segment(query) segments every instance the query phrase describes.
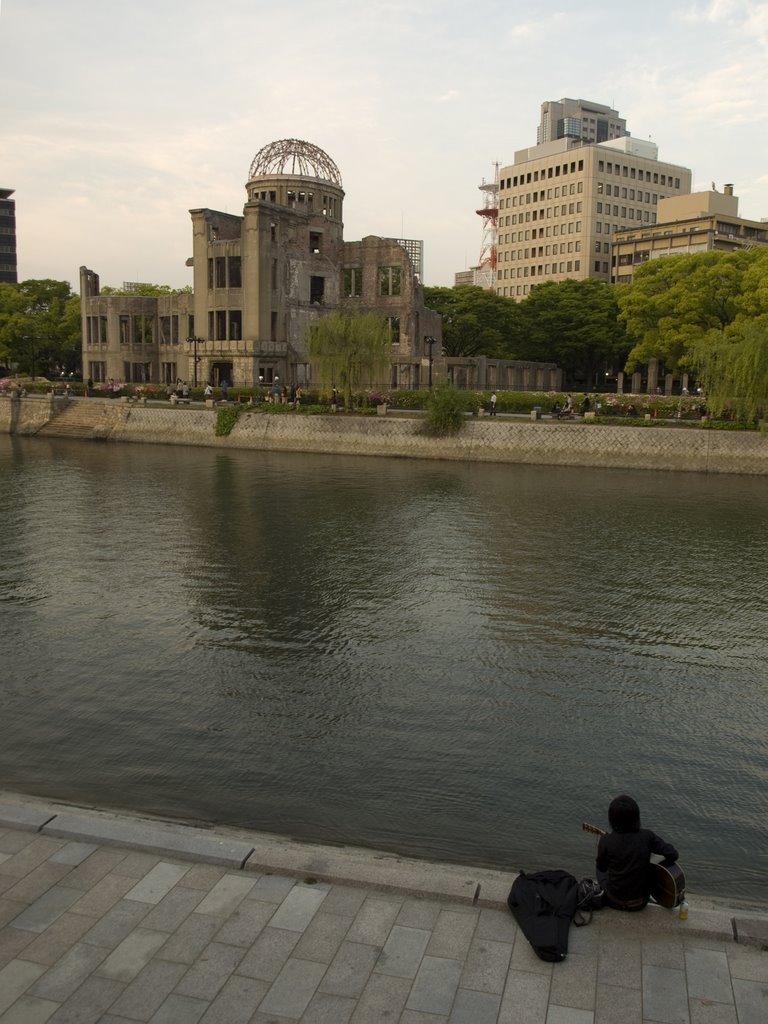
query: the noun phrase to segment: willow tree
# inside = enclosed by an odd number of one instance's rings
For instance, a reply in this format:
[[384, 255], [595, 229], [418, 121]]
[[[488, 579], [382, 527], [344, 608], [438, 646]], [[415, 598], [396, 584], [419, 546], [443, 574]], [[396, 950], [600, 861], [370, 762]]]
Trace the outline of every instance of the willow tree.
[[732, 327], [729, 332], [711, 332], [695, 346], [691, 354], [691, 361], [695, 365], [698, 379], [704, 390], [708, 407], [717, 414], [730, 409], [739, 419], [748, 420], [765, 417], [768, 412], [768, 317], [764, 317]]
[[341, 310], [330, 313], [307, 328], [306, 349], [321, 390], [328, 391], [335, 387], [342, 392], [346, 409], [352, 408], [352, 392], [366, 386], [380, 385], [389, 370], [392, 339], [390, 326], [384, 317], [373, 313], [363, 313], [356, 310]]

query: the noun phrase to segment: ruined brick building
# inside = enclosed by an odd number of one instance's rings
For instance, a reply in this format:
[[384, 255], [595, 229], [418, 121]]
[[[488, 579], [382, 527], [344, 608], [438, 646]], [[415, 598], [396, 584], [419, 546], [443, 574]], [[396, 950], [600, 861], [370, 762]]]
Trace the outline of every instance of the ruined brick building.
[[420, 243], [370, 235], [355, 243], [343, 240], [343, 186], [338, 166], [321, 148], [292, 138], [272, 143], [259, 151], [250, 167], [242, 216], [204, 208], [191, 210], [193, 292], [159, 296], [100, 295], [98, 274], [82, 266], [80, 274], [83, 339], [83, 374], [97, 382], [111, 379], [132, 383], [187, 381], [248, 387], [260, 383], [308, 384], [313, 379], [304, 344], [310, 324], [326, 313], [346, 306], [380, 314], [388, 320], [391, 336], [391, 377], [380, 385], [398, 388], [417, 387], [426, 382], [431, 350], [424, 338], [433, 339], [439, 354], [441, 333], [440, 316], [425, 308], [419, 263]]

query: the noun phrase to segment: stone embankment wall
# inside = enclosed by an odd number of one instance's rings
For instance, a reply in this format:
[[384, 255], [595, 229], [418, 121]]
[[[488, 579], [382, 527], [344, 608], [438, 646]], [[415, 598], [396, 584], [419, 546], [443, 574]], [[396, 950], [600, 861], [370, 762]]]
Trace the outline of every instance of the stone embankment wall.
[[389, 415], [385, 417], [348, 417], [341, 413], [318, 416], [269, 414], [243, 410], [229, 437], [215, 436], [215, 409], [161, 406], [100, 399], [78, 400], [4, 397], [0, 399], [0, 432], [97, 440], [205, 446], [220, 448], [497, 462], [768, 475], [768, 440], [757, 433], [662, 427], [627, 427], [573, 422], [509, 420], [501, 418], [471, 420], [456, 438], [432, 438], [421, 433], [421, 420]]

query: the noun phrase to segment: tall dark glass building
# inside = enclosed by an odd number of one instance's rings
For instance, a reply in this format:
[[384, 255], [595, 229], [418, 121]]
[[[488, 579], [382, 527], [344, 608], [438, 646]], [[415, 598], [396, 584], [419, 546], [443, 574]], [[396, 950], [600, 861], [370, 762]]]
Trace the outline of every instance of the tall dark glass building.
[[18, 283], [17, 268], [16, 224], [15, 201], [11, 197], [14, 193], [14, 189], [0, 188], [0, 282]]

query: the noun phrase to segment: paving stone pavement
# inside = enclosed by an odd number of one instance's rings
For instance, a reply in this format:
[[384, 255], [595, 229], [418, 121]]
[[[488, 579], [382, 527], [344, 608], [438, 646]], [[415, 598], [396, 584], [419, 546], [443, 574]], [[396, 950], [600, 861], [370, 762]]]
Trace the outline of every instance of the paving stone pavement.
[[[568, 959], [554, 966], [538, 960], [506, 909], [402, 892], [234, 868], [90, 841], [77, 841], [40, 834], [33, 815], [28, 825], [0, 828], [0, 1024], [127, 1024], [138, 1021], [165, 1024], [581, 1024], [766, 1024], [768, 1020], [768, 953], [715, 934], [691, 934], [668, 926], [672, 915], [652, 908], [637, 916], [602, 910], [588, 927], [571, 929]], [[654, 927], [653, 915], [664, 915], [667, 928]]]

